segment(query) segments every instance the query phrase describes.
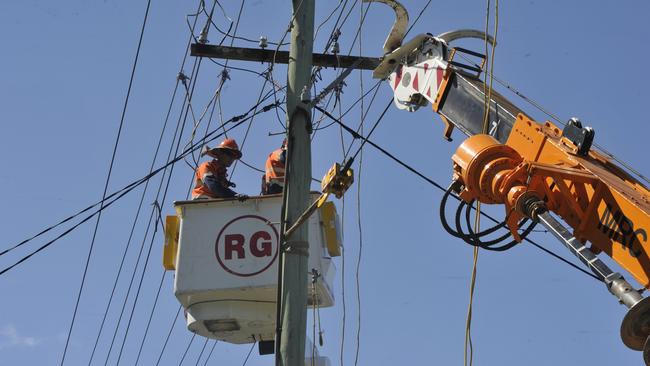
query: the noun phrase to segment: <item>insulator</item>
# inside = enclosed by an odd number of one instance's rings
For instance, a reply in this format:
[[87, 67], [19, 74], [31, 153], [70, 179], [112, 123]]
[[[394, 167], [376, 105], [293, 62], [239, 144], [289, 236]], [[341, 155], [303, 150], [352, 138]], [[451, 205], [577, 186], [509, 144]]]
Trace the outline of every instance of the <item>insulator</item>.
[[259, 40], [259, 47], [263, 49], [266, 49], [264, 48], [268, 47], [268, 42], [267, 37], [263, 36], [261, 36]]

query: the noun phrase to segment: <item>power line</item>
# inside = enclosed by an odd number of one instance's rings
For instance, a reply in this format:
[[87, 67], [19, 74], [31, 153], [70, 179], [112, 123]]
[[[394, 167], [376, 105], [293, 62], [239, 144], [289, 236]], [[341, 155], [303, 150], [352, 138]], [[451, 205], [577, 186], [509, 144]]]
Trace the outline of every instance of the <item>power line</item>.
[[[136, 214], [133, 223], [131, 230], [114, 283], [103, 317], [95, 342], [89, 362], [89, 366], [91, 364], [108, 314], [120, 276], [122, 272], [123, 266], [134, 232], [146, 193], [148, 187], [149, 181], [147, 181], [143, 190]], [[168, 108], [167, 109], [166, 115], [151, 164], [149, 172], [152, 172], [157, 158], [171, 113], [178, 89], [180, 79], [177, 78]], [[191, 34], [187, 41], [186, 51], [180, 67], [180, 72], [182, 72], [189, 53], [189, 47], [191, 43]], [[195, 18], [191, 32], [193, 33], [197, 18]], [[197, 14], [200, 10], [201, 6], [201, 1], [197, 10]]]
[[[366, 144], [366, 142], [397, 163], [419, 177], [440, 190], [446, 191], [446, 188], [426, 176], [390, 153], [370, 140], [366, 137], [360, 135], [351, 128], [333, 116], [328, 112], [317, 106], [313, 107], [326, 114], [329, 118], [333, 120], [356, 139], [362, 139]], [[600, 281], [597, 277], [567, 260], [562, 261], [589, 276], [599, 281]], [[500, 222], [488, 214], [482, 212], [481, 215], [496, 223]], [[524, 238], [525, 241], [532, 244], [536, 247], [542, 249], [543, 247], [528, 238]], [[551, 251], [547, 249], [543, 249], [544, 252], [550, 254]], [[563, 258], [557, 255], [552, 255], [556, 258], [561, 259]], [[461, 200], [457, 196], [451, 196], [459, 200]]]
[[[13, 264], [0, 271], [0, 276], [4, 274], [42, 250], [48, 247], [61, 238], [65, 236], [82, 224], [87, 221], [131, 191], [156, 175], [167, 167], [172, 165], [179, 161], [192, 152], [202, 148], [202, 144], [209, 143], [221, 137], [224, 133], [216, 134], [218, 130], [214, 130], [203, 139], [202, 139], [195, 144], [189, 147], [184, 151], [173, 159], [169, 161], [149, 174], [127, 185], [115, 192], [107, 196], [107, 198], [117, 197], [106, 204], [103, 208], [99, 209], [85, 218], [80, 222], [75, 225], [58, 236], [22, 258]], [[249, 115], [256, 106], [252, 106], [248, 111], [243, 114], [235, 116], [224, 123], [236, 123], [225, 131], [229, 131], [237, 127], [251, 118]], [[257, 110], [254, 115], [266, 112], [278, 106], [272, 103], [265, 106], [260, 110]], [[100, 202], [105, 202], [108, 200], [103, 200]], [[269, 97], [268, 95], [263, 101]]]
[[[203, 365], [204, 366], [206, 366], [213, 352], [215, 347], [218, 342], [216, 339], [211, 349]], [[198, 360], [197, 362], [197, 366], [198, 366]]]
[[[128, 87], [123, 107], [118, 130], [114, 145], [111, 159], [102, 196], [102, 201], [106, 196], [111, 175], [119, 142], [124, 122], [129, 99], [135, 74], [147, 21], [151, 2], [151, 0], [148, 0], [141, 29], [136, 53], [132, 68]], [[83, 272], [82, 278], [77, 297], [70, 326], [68, 332], [63, 353], [60, 364], [63, 365], [65, 360], [72, 331], [75, 322], [80, 300], [83, 290], [88, 269], [101, 217], [101, 209], [98, 214]]]
[[173, 328], [177, 321], [181, 311], [183, 305], [179, 305], [177, 311], [164, 342], [155, 366], [158, 366], [161, 360], [173, 330]]
[[[106, 357], [104, 365], [107, 365], [116, 340], [117, 334], [123, 318], [131, 291], [140, 262], [142, 255], [151, 226], [155, 210], [152, 208], [150, 215], [135, 263], [120, 311], [117, 322]], [[189, 103], [189, 96], [186, 91], [181, 107], [179, 117], [176, 123], [176, 127], [172, 138], [167, 157], [168, 161], [172, 155], [177, 135], [180, 144], [183, 129], [181, 123], [183, 112]], [[194, 59], [190, 76], [192, 81], [194, 82], [200, 60]], [[158, 186], [155, 198], [157, 203], [167, 171], [165, 166], [162, 177]], [[176, 81], [184, 82], [185, 78], [182, 74], [182, 68]], [[124, 342], [128, 333], [128, 325], [125, 331]], [[118, 360], [118, 365], [121, 355], [122, 349], [120, 349]], [[146, 270], [146, 266], [143, 267], [143, 277]], [[137, 295], [134, 301], [134, 308], [137, 301]], [[128, 320], [130, 325], [131, 318]], [[154, 229], [157, 230], [157, 225]], [[200, 6], [203, 5], [201, 1]], [[124, 343], [121, 344], [123, 348]], [[196, 18], [194, 24], [196, 24]]]
[[[159, 218], [156, 218], [154, 226], [154, 231], [151, 238], [145, 259], [141, 276], [139, 281], [131, 311], [127, 324], [118, 355], [118, 359], [117, 363], [119, 364], [128, 336], [133, 317], [135, 312], [147, 267], [155, 238], [158, 231]], [[198, 78], [202, 62], [202, 58], [199, 58], [196, 68], [196, 72], [192, 84], [191, 91], [188, 93], [186, 88], [187, 107], [185, 110], [185, 114], [181, 113], [183, 121], [180, 130], [174, 153], [174, 155], [178, 155], [178, 151], [180, 147], [184, 129], [191, 109], [191, 101], [196, 86], [198, 82]], [[171, 164], [161, 202], [164, 204], [175, 166]], [[162, 179], [155, 199], [158, 200], [159, 195], [162, 184]]]
[[251, 354], [256, 344], [256, 342], [254, 342], [251, 347], [242, 365], [243, 366], [245, 366], [246, 365]]
[[193, 333], [191, 338], [187, 346], [179, 363], [179, 366], [182, 365], [183, 362], [194, 340], [196, 336], [196, 333]]
[[164, 280], [167, 271], [163, 270], [156, 295], [154, 300], [154, 304], [149, 314], [150, 314], [141, 343], [140, 344], [135, 364], [136, 365], [138, 364], [144, 345], [150, 326], [153, 316], [155, 309]]
[[204, 343], [200, 352], [197, 358], [195, 365], [198, 366], [199, 363], [204, 352], [208, 342], [210, 339], [206, 337]]

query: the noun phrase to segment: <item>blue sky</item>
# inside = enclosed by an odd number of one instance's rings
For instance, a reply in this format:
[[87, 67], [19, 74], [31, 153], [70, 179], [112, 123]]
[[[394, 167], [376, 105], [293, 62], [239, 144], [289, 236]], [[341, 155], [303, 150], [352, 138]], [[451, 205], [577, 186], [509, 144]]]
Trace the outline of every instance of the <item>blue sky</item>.
[[[0, 163], [1, 251], [101, 199], [147, 1], [73, 0], [56, 2], [25, 0], [0, 4], [0, 67], [4, 71], [0, 88]], [[335, 364], [353, 365], [358, 344], [360, 365], [422, 364], [461, 364], [472, 249], [442, 231], [437, 214], [441, 193], [368, 146], [356, 171], [357, 181], [337, 207], [344, 214], [345, 262], [337, 258], [337, 306], [321, 311], [326, 345], [319, 351]], [[645, 24], [650, 7], [646, 0], [618, 2], [500, 1], [495, 74], [563, 120], [576, 116], [596, 130], [596, 142], [646, 175], [650, 173], [647, 155], [648, 118], [645, 108], [650, 97], [646, 67], [650, 32]], [[625, 311], [600, 283], [524, 243], [504, 253], [480, 253], [472, 330], [475, 365], [640, 365], [642, 354], [627, 349], [619, 340], [619, 327]], [[59, 365], [96, 220], [92, 220], [0, 278], [0, 365]], [[196, 11], [198, 1], [168, 2], [153, 1], [109, 187], [109, 193], [148, 173], [189, 37], [185, 15]], [[143, 188], [134, 191], [103, 212], [66, 358], [66, 365], [87, 365], [131, 228], [136, 227], [93, 363], [103, 365], [141, 243], [146, 251], [152, 237], [144, 234], [160, 176], [151, 180], [138, 221], [133, 224]], [[462, 136], [449, 143], [442, 139], [442, 122], [426, 107], [412, 114], [391, 107], [374, 134], [372, 140], [443, 186], [451, 180], [451, 157]], [[408, 36], [466, 28], [485, 29], [485, 1], [432, 2]], [[162, 273], [161, 258], [162, 237], [157, 232], [120, 363], [134, 364]], [[261, 34], [276, 42], [283, 34], [290, 19], [290, 1], [246, 0], [237, 35], [256, 40]], [[243, 147], [244, 161], [260, 168], [267, 154], [281, 143], [281, 136], [268, 136], [283, 129], [273, 111], [255, 118], [245, 143], [246, 123], [231, 133]], [[166, 274], [139, 364], [155, 364], [177, 309], [170, 273]], [[233, 69], [220, 97], [224, 119], [243, 113], [256, 101], [264, 80], [254, 74]], [[373, 4], [361, 32], [361, 54], [378, 57], [393, 16], [387, 7]], [[317, 131], [313, 147], [313, 176], [321, 177], [330, 165], [343, 157], [339, 129], [334, 126]], [[222, 67], [203, 60], [192, 104], [198, 115], [213, 95]], [[162, 203], [163, 215], [173, 213], [171, 201], [184, 199], [193, 173], [182, 161], [174, 169], [166, 201]], [[160, 364], [178, 365], [192, 336], [178, 320]], [[208, 364], [241, 365], [251, 347], [217, 343]], [[376, 84], [368, 71], [350, 75], [342, 98], [344, 110], [364, 92]], [[239, 163], [232, 174], [240, 192], [255, 194], [259, 191], [259, 173]], [[361, 17], [358, 4], [342, 28], [341, 49], [348, 53]], [[54, 237], [53, 233], [0, 257], [2, 269]], [[195, 338], [182, 364], [204, 364], [211, 341], [198, 359], [205, 341]], [[365, 123], [374, 123], [391, 95], [389, 87], [382, 85]], [[107, 364], [115, 364], [134, 297], [132, 293]], [[533, 240], [566, 257], [570, 256], [548, 233], [534, 233]], [[313, 49], [322, 52], [337, 14], [319, 31]], [[512, 94], [503, 93], [540, 122], [548, 117]], [[167, 128], [155, 166], [163, 165], [172, 139], [173, 128]], [[318, 2], [316, 21], [322, 23], [339, 2]], [[253, 351], [247, 365], [271, 365], [274, 358]], [[180, 114], [181, 88], [171, 111], [170, 126], [175, 126]], [[235, 21], [241, 2], [223, 3], [227, 15]], [[414, 20], [424, 1], [403, 1]], [[267, 65], [233, 62], [228, 65], [263, 72]], [[362, 112], [356, 106], [344, 121], [357, 127]], [[287, 69], [278, 65], [273, 73], [277, 83], [285, 84]], [[336, 74], [328, 69], [316, 89], [323, 88]], [[219, 13], [214, 21], [225, 30], [229, 22]], [[357, 267], [362, 246], [358, 276], [361, 307], [357, 303]], [[208, 37], [215, 44], [221, 37], [213, 28]], [[257, 47], [241, 39], [234, 42], [236, 46]], [[193, 60], [189, 58], [183, 72], [190, 75]], [[136, 272], [135, 290], [142, 271], [142, 262]], [[343, 339], [343, 299], [345, 295], [345, 335]], [[481, 50], [479, 41], [466, 46]], [[346, 148], [352, 140], [344, 135]]]

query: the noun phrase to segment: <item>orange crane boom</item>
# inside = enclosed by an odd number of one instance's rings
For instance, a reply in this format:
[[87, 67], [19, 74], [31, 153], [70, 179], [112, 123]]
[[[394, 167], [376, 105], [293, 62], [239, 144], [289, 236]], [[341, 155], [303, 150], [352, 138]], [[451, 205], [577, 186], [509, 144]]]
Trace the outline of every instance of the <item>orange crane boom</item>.
[[[454, 128], [469, 136], [458, 148], [453, 157], [453, 181], [441, 202], [441, 216], [444, 228], [451, 234], [473, 245], [492, 250], [505, 250], [517, 244], [538, 224], [543, 225], [594, 273], [620, 302], [630, 308], [621, 325], [621, 339], [630, 348], [643, 351], [646, 365], [650, 365], [650, 298], [644, 298], [622, 275], [611, 270], [597, 255], [602, 252], [608, 255], [628, 272], [645, 288], [650, 288], [650, 245], [647, 240], [650, 227], [650, 190], [604, 155], [591, 149], [595, 131], [573, 118], [562, 129], [551, 122], [538, 123], [498, 93], [487, 89], [480, 77], [486, 57], [470, 50], [450, 46], [450, 42], [463, 38], [478, 38], [494, 44], [494, 40], [483, 32], [472, 30], [462, 30], [444, 33], [436, 37], [422, 33], [406, 43], [401, 42], [409, 18], [403, 6], [394, 0], [363, 0], [367, 2], [377, 1], [391, 6], [396, 11], [396, 21], [384, 46], [385, 55], [373, 73], [374, 78], [387, 79], [394, 93], [395, 106], [411, 112], [429, 104], [445, 123], [444, 137], [449, 141]], [[505, 209], [504, 223], [478, 233], [473, 232], [469, 223], [467, 234], [461, 225], [462, 208], [466, 207], [464, 220], [468, 223], [472, 204], [476, 201], [487, 204], [502, 204]], [[456, 213], [456, 231], [447, 223], [444, 213], [447, 198], [454, 191], [462, 201]], [[459, 63], [454, 57], [461, 53], [479, 60], [481, 65]], [[486, 242], [480, 239], [506, 226], [510, 233]], [[501, 243], [512, 238], [508, 244]]]

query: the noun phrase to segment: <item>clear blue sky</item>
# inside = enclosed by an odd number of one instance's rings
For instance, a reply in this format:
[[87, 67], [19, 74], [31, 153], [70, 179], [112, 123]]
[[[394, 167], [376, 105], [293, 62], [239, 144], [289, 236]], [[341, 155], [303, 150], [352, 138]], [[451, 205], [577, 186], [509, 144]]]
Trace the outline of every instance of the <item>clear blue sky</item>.
[[[0, 3], [1, 80], [0, 85], [0, 188], [1, 251], [101, 199], [147, 1], [61, 1], [20, 0]], [[444, 232], [436, 215], [441, 193], [368, 146], [345, 204], [345, 346], [341, 357], [343, 317], [341, 259], [337, 259], [337, 306], [321, 311], [326, 345], [319, 351], [335, 364], [353, 365], [358, 344], [360, 365], [424, 364], [461, 365], [472, 249]], [[645, 1], [500, 1], [495, 74], [564, 120], [576, 115], [596, 130], [596, 141], [645, 174], [650, 174], [647, 156], [649, 81], [647, 70], [650, 5]], [[472, 329], [475, 365], [641, 365], [641, 354], [627, 349], [620, 341], [619, 327], [625, 311], [600, 283], [524, 243], [505, 253], [480, 253]], [[0, 365], [59, 365], [96, 220], [92, 220], [0, 278]], [[111, 192], [148, 173], [189, 36], [185, 15], [195, 11], [198, 1], [166, 2], [153, 0], [109, 188]], [[87, 365], [142, 193], [140, 187], [103, 213], [66, 358], [66, 365]], [[442, 139], [442, 122], [427, 107], [413, 114], [391, 108], [373, 135], [374, 141], [444, 186], [451, 177], [451, 156], [461, 139], [459, 134], [451, 144]], [[485, 29], [485, 1], [433, 1], [409, 36], [466, 28]], [[159, 175], [151, 181], [97, 351], [92, 364], [104, 363], [160, 180]], [[162, 273], [161, 258], [162, 237], [158, 231], [120, 363], [133, 365]], [[246, 0], [237, 35], [255, 40], [262, 34], [277, 42], [290, 20], [290, 1]], [[268, 137], [268, 133], [282, 131], [276, 116], [270, 112], [255, 118], [245, 143], [246, 124], [231, 133], [243, 146], [245, 162], [261, 168], [267, 153], [280, 144], [282, 137]], [[167, 273], [139, 364], [154, 365], [178, 307]], [[264, 80], [251, 73], [232, 69], [221, 98], [224, 119], [243, 113], [256, 101]], [[386, 6], [372, 5], [362, 29], [361, 54], [378, 57], [393, 16]], [[342, 154], [339, 129], [334, 126], [317, 132], [313, 147], [313, 176], [320, 177]], [[221, 67], [203, 60], [192, 103], [199, 115], [214, 92]], [[184, 162], [175, 167], [162, 215], [173, 213], [171, 201], [184, 199], [193, 173]], [[191, 337], [179, 319], [160, 364], [178, 365]], [[217, 343], [208, 364], [241, 365], [250, 347]], [[345, 109], [360, 96], [360, 76], [365, 90], [375, 85], [368, 71], [350, 75], [341, 101]], [[257, 194], [260, 174], [240, 164], [232, 174], [240, 192]], [[173, 107], [156, 166], [165, 162], [180, 110], [180, 93]], [[358, 4], [342, 28], [341, 49], [348, 53], [361, 17]], [[0, 258], [2, 269], [55, 236], [56, 231]], [[183, 365], [204, 364], [211, 341], [198, 361], [204, 341], [197, 338], [192, 342]], [[108, 363], [115, 365], [134, 297], [132, 293]], [[375, 122], [392, 91], [383, 84], [366, 122]], [[548, 233], [534, 233], [533, 239], [567, 258], [569, 254]], [[314, 50], [322, 52], [337, 14], [318, 33]], [[320, 1], [315, 18], [320, 25], [339, 2]], [[507, 92], [512, 101], [540, 121], [548, 117]], [[253, 351], [247, 365], [271, 365], [274, 358]], [[227, 15], [235, 21], [241, 2], [223, 2]], [[425, 1], [403, 1], [414, 20]], [[231, 61], [229, 65], [264, 72], [266, 65]], [[361, 236], [363, 249], [358, 274], [361, 308], [357, 307], [357, 265]], [[356, 127], [362, 113], [356, 107], [345, 121]], [[277, 66], [274, 75], [278, 83], [285, 84], [286, 68]], [[323, 88], [336, 74], [326, 70], [317, 88]], [[225, 30], [229, 22], [219, 13], [214, 20]], [[220, 35], [212, 28], [208, 39], [218, 43]], [[236, 39], [234, 45], [256, 47], [254, 43]], [[189, 58], [184, 71], [189, 75], [193, 60]], [[192, 122], [188, 122], [184, 136], [189, 136]], [[481, 42], [468, 44], [478, 51]], [[145, 255], [151, 235], [145, 241]]]

